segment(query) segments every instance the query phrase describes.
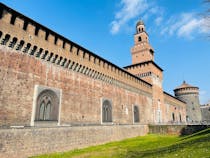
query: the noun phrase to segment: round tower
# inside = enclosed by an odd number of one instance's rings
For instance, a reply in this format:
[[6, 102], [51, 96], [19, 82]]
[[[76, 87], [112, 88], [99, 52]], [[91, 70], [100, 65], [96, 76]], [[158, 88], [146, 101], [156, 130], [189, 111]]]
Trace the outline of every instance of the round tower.
[[186, 121], [189, 123], [200, 123], [202, 119], [201, 114], [199, 99], [199, 88], [194, 86], [192, 86], [188, 84], [184, 81], [180, 86], [175, 89], [174, 90], [175, 96], [179, 99], [187, 103], [186, 112]]

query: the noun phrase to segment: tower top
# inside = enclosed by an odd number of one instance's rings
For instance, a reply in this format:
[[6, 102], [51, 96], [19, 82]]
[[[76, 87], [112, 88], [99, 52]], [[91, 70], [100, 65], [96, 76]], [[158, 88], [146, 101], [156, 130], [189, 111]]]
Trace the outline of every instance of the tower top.
[[195, 86], [193, 86], [189, 84], [184, 81], [183, 82], [179, 87], [178, 87], [174, 89], [175, 96], [177, 96], [187, 94], [198, 94], [199, 92], [199, 88]]
[[183, 81], [183, 82], [180, 86], [175, 89], [176, 90], [184, 88], [199, 88], [194, 86], [193, 86], [187, 83], [185, 82], [187, 81]]
[[137, 28], [139, 25], [144, 25], [144, 22], [141, 20], [139, 20], [136, 25]]
[[[145, 28], [144, 22], [141, 20], [139, 20], [136, 24], [136, 33], [138, 34], [144, 32], [146, 33]], [[147, 36], [148, 36], [148, 35], [147, 34]]]
[[136, 24], [136, 33], [134, 35], [134, 48], [133, 46], [131, 50], [132, 58], [132, 64], [143, 63], [149, 61], [154, 61], [154, 53], [153, 49], [149, 43], [149, 38], [147, 33], [146, 30], [144, 23], [142, 20], [139, 20]]

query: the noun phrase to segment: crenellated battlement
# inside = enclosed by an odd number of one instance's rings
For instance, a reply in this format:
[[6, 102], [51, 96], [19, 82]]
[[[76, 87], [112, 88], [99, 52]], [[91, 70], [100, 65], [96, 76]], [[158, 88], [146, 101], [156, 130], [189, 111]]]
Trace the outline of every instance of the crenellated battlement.
[[1, 3], [0, 4], [0, 44], [9, 48], [26, 54], [50, 63], [81, 73], [90, 77], [101, 80], [107, 82], [111, 84], [116, 84], [122, 86], [127, 89], [130, 89], [130, 87], [138, 91], [140, 90], [151, 94], [152, 85], [151, 85], [135, 76], [129, 73], [125, 70], [102, 58], [88, 50], [71, 41], [51, 30], [27, 17], [13, 10]]

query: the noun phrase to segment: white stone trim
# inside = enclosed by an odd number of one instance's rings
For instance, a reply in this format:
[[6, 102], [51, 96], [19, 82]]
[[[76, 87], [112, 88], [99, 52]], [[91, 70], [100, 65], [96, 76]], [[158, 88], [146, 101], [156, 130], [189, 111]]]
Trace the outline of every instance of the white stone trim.
[[132, 118], [133, 122], [132, 120], [133, 124], [135, 124], [134, 119], [134, 104], [132, 104]]
[[61, 105], [62, 99], [62, 90], [57, 88], [51, 87], [40, 85], [35, 85], [34, 90], [33, 102], [32, 107], [32, 112], [30, 126], [34, 126], [36, 111], [37, 98], [41, 91], [42, 92], [44, 90], [48, 89], [54, 91], [59, 99], [59, 105], [58, 116], [58, 120], [57, 125], [59, 126], [61, 121], [60, 116], [61, 118], [61, 107], [62, 103]]
[[[103, 98], [100, 99], [101, 105], [101, 124], [104, 125], [113, 125], [114, 124], [113, 121], [113, 104], [111, 99], [101, 97]], [[112, 110], [112, 122], [103, 122], [103, 101], [106, 100], [107, 100], [111, 102]]]
[[36, 109], [36, 100], [38, 92], [38, 85], [35, 85], [34, 90], [33, 102], [32, 106], [32, 110], [31, 121], [30, 126], [34, 126], [35, 115]]
[[100, 113], [101, 119], [101, 124], [103, 124], [103, 115], [102, 117], [103, 113], [103, 98], [100, 98], [100, 105], [101, 109], [100, 107], [101, 111], [101, 115]]
[[59, 104], [58, 117], [58, 121], [57, 125], [60, 126], [61, 120], [61, 113], [62, 107], [61, 109], [62, 103], [61, 105], [62, 101], [62, 89], [60, 89], [60, 96], [59, 101], [60, 99]]

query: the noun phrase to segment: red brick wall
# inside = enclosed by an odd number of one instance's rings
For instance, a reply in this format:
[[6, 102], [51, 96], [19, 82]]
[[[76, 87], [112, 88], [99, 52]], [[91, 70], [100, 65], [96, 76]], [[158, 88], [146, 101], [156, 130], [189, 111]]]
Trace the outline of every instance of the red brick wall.
[[[133, 118], [132, 105], [135, 104], [139, 106], [140, 112], [140, 121], [144, 124], [152, 121], [149, 114], [151, 107], [151, 97], [147, 94], [140, 94], [131, 90], [127, 90], [113, 84], [107, 83], [84, 75], [55, 65], [17, 51], [14, 51], [8, 48], [1, 46], [0, 53], [0, 86], [1, 90], [0, 101], [0, 125], [30, 125], [32, 110], [34, 91], [35, 85], [40, 85], [57, 88], [62, 90], [61, 105], [61, 124], [101, 124], [101, 99], [106, 98], [111, 100], [113, 104], [113, 123], [120, 124], [133, 124]], [[128, 107], [128, 114], [125, 113], [125, 107]]]
[[[119, 124], [129, 124], [133, 123], [132, 103], [139, 106], [141, 123], [155, 123], [155, 110], [158, 98], [164, 108], [162, 92], [162, 87], [161, 89], [144, 81], [106, 60], [102, 58], [73, 42], [52, 31], [19, 13], [1, 4], [2, 10], [0, 17], [0, 41], [2, 46], [0, 46], [0, 97], [0, 126], [7, 125], [30, 125], [32, 113], [32, 108], [35, 85], [45, 86], [55, 88], [62, 91], [61, 102], [61, 123], [70, 124], [78, 123], [97, 124], [101, 123], [101, 99], [106, 98], [112, 101], [113, 105], [113, 123]], [[152, 70], [162, 79], [162, 72], [156, 68]], [[162, 123], [166, 123], [168, 117], [164, 114]], [[143, 72], [147, 71], [147, 67], [142, 68]], [[11, 24], [11, 19], [15, 23]], [[163, 108], [164, 113], [167, 111]], [[19, 50], [18, 52], [13, 50]], [[151, 69], [150, 65], [148, 68]]]

